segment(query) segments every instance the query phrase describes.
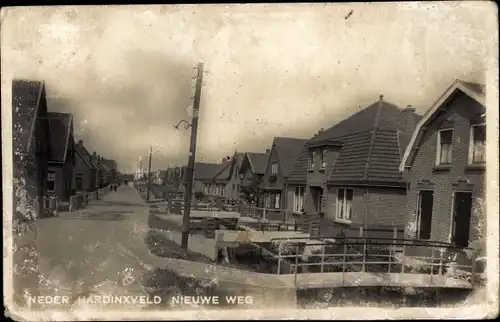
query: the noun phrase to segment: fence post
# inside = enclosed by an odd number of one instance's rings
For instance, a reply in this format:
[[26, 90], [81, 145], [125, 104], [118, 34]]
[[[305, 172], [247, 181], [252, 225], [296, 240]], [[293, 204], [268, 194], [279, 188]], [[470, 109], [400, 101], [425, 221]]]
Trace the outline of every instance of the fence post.
[[277, 275], [280, 275], [281, 271], [281, 254], [282, 242], [280, 239], [278, 246], [278, 256], [277, 271]]
[[438, 275], [442, 275], [443, 258], [443, 253], [444, 255], [443, 249], [439, 249], [440, 252], [439, 265]]
[[296, 244], [296, 250], [295, 254], [296, 252], [295, 261], [295, 270], [294, 274], [295, 273], [294, 279], [295, 283], [294, 281], [295, 286], [297, 286], [297, 282], [298, 266], [298, 262], [299, 250], [299, 246], [300, 245]]
[[342, 271], [342, 285], [344, 285], [344, 277], [346, 261], [347, 245], [344, 239], [343, 241], [344, 245], [343, 246], [343, 254]]
[[476, 275], [476, 268], [477, 262], [478, 252], [474, 250], [473, 257], [472, 255], [471, 272], [471, 286], [474, 287], [475, 282], [476, 278], [475, 273]]
[[431, 249], [431, 264], [430, 275], [431, 285], [433, 281], [433, 273], [434, 263], [435, 259], [434, 254], [435, 249], [432, 246]]
[[404, 274], [405, 270], [405, 266], [406, 252], [406, 246], [407, 245], [403, 244], [403, 250], [402, 265], [402, 269], [401, 273]]
[[263, 211], [263, 218], [262, 218], [265, 222], [266, 218], [266, 209], [264, 206]]
[[322, 250], [321, 265], [321, 273], [323, 273], [324, 269], [324, 262], [325, 248], [325, 244], [322, 245]]

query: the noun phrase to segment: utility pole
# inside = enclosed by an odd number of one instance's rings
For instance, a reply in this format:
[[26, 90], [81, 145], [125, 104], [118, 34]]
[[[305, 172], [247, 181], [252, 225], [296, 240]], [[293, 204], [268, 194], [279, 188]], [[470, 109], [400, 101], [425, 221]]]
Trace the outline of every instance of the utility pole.
[[198, 125], [198, 117], [200, 106], [200, 101], [203, 72], [203, 63], [199, 62], [197, 65], [197, 72], [195, 92], [193, 104], [193, 114], [191, 124], [191, 134], [189, 156], [186, 178], [186, 188], [184, 198], [184, 205], [183, 224], [181, 246], [184, 250], [188, 249], [189, 230], [190, 218], [190, 211], [192, 196], [196, 150], [196, 146]]
[[149, 153], [149, 163], [148, 167], [147, 190], [147, 200], [149, 203], [150, 199], [150, 195], [151, 177], [151, 173], [152, 155], [152, 146], [150, 146]]

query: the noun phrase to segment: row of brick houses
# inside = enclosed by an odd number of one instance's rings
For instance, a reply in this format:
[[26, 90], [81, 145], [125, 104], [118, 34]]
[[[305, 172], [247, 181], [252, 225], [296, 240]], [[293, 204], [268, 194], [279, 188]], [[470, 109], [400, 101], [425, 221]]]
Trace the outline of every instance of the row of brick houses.
[[75, 143], [73, 117], [70, 113], [48, 112], [45, 83], [41, 81], [19, 80], [13, 80], [12, 87], [13, 152], [15, 189], [14, 200], [16, 212], [19, 219], [37, 218], [44, 215], [44, 205], [42, 201], [46, 196], [56, 196], [63, 204], [69, 202], [70, 197], [80, 192], [89, 192], [94, 191], [109, 184], [116, 175], [116, 161], [104, 159], [95, 152], [90, 154], [81, 140]]
[[485, 94], [483, 85], [455, 80], [422, 117], [410, 106], [401, 108], [385, 100], [382, 95], [374, 103], [327, 129], [322, 129], [310, 139], [276, 137], [265, 153], [237, 153], [217, 164], [195, 163], [195, 190], [230, 200], [237, 200], [245, 186], [258, 185], [261, 197], [257, 201], [257, 206], [266, 208], [267, 218], [279, 220], [299, 219], [304, 216], [319, 214], [321, 218], [321, 230], [324, 235], [336, 234], [339, 228], [356, 226], [387, 225], [403, 227], [410, 238], [448, 242], [460, 246], [468, 246], [480, 239], [485, 215], [482, 211], [485, 194]]

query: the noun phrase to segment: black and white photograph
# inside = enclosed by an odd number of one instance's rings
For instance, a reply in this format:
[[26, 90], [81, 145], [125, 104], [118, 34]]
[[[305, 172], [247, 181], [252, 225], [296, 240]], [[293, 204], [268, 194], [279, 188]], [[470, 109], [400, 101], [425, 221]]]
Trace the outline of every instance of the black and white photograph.
[[264, 319], [358, 319], [493, 318], [499, 314], [498, 7], [494, 2], [481, 1], [338, 3], [40, 6], [2, 7], [1, 12], [2, 156], [4, 247], [4, 314], [18, 321]]

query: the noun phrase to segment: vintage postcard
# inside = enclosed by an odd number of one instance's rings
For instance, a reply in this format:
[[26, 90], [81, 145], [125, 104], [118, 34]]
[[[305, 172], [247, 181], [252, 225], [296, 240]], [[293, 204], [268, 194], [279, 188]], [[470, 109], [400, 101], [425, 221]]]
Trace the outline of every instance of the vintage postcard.
[[7, 315], [18, 321], [242, 319], [345, 319], [492, 318], [498, 315], [499, 296], [498, 149], [498, 7], [492, 2], [443, 2], [93, 6], [6, 7], [1, 10], [2, 156], [4, 243], [4, 301]]

